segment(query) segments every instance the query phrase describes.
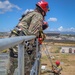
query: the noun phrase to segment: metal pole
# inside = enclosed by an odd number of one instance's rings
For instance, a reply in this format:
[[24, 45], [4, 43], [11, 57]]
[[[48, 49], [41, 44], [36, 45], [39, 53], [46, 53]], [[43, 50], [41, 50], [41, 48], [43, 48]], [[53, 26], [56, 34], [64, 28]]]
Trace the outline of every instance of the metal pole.
[[13, 47], [23, 42], [24, 40], [27, 41], [35, 38], [35, 36], [18, 36], [16, 37], [6, 38], [0, 39], [0, 51], [5, 49]]
[[38, 66], [39, 72], [38, 70], [38, 75], [40, 75], [41, 71], [41, 46], [43, 45], [40, 45], [39, 48], [39, 53], [40, 57], [39, 60], [38, 64], [39, 62], [39, 68]]
[[36, 39], [36, 75], [38, 75], [38, 58], [37, 60], [38, 56], [38, 39]]
[[24, 45], [23, 44], [19, 44], [18, 47], [18, 75], [24, 75]]

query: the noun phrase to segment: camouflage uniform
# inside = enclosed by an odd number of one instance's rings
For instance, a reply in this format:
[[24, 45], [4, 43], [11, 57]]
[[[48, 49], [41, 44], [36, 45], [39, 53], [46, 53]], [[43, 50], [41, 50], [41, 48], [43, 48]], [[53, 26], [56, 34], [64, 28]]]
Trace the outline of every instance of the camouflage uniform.
[[61, 73], [59, 72], [63, 69], [62, 68], [61, 66], [58, 66], [54, 69], [58, 71], [58, 73], [54, 73], [54, 75], [60, 75]]
[[[23, 17], [23, 19], [18, 23], [18, 25], [17, 25], [19, 28], [22, 29], [23, 32], [25, 35], [35, 35], [38, 36], [39, 35], [39, 31], [42, 30], [43, 16], [39, 12], [34, 11], [27, 14], [25, 17]], [[28, 53], [25, 51], [25, 75], [31, 75], [29, 74], [30, 72], [29, 73], [30, 70], [32, 65], [32, 62], [30, 60], [32, 60], [32, 57], [36, 57], [32, 53], [31, 55], [28, 55]], [[11, 65], [10, 64], [9, 71], [8, 71], [8, 75], [13, 75], [13, 74], [16, 68], [17, 68], [17, 58], [15, 58], [10, 56], [10, 61], [11, 63], [10, 63]], [[11, 34], [11, 38], [13, 35], [16, 36], [16, 34], [13, 33], [13, 34]], [[32, 52], [35, 54], [35, 51]], [[33, 56], [31, 57], [31, 56]], [[16, 30], [16, 29], [15, 30]], [[26, 48], [26, 47], [25, 48]], [[35, 48], [34, 48], [35, 49]], [[31, 57], [31, 58], [30, 57]]]
[[39, 13], [35, 11], [34, 11], [30, 13], [24, 17], [18, 25], [18, 27], [22, 28], [22, 29], [26, 35], [32, 35], [30, 34], [37, 35], [38, 31], [41, 30], [42, 30], [43, 16]]

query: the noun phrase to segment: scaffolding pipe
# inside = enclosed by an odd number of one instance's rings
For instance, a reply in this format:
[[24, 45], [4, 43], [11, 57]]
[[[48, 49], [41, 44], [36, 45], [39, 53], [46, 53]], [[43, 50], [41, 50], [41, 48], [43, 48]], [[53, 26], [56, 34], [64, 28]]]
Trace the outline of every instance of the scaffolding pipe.
[[19, 36], [17, 37], [13, 37], [0, 39], [0, 50], [2, 50], [10, 48], [15, 46], [18, 45], [18, 75], [24, 75], [24, 46], [23, 41], [26, 41], [31, 40], [37, 37], [33, 36]]
[[2, 50], [13, 47], [23, 42], [24, 40], [27, 41], [35, 38], [35, 36], [20, 36], [16, 37], [6, 38], [0, 39], [0, 50]]

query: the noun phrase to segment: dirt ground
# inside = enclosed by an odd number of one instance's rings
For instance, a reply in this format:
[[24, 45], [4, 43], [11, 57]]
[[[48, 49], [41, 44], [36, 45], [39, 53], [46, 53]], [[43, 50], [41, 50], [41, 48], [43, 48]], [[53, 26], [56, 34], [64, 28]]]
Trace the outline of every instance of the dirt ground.
[[[49, 52], [50, 52], [51, 57], [52, 55], [52, 61], [55, 66], [55, 62], [56, 60], [60, 60], [61, 64], [61, 65], [63, 69], [61, 72], [61, 75], [75, 75], [75, 54], [71, 53], [73, 54], [68, 53], [70, 54], [63, 53], [59, 53], [57, 50], [59, 49], [57, 45], [57, 47], [53, 45], [49, 48], [47, 47]], [[42, 53], [41, 64], [41, 65], [45, 65], [46, 67], [46, 69], [51, 69], [51, 64], [44, 51], [45, 51], [46, 48], [44, 47], [41, 52]], [[41, 71], [41, 75], [49, 75], [51, 74], [46, 72], [42, 71]], [[54, 51], [53, 52], [53, 50], [54, 50]], [[55, 52], [56, 51], [58, 52]]]
[[[55, 61], [58, 60], [60, 60], [61, 64], [61, 65], [63, 69], [61, 72], [61, 75], [75, 75], [75, 54], [71, 53], [73, 54], [68, 53], [70, 54], [63, 53], [59, 53], [60, 47], [61, 46], [75, 46], [75, 44], [69, 44], [55, 43], [44, 43], [42, 47], [40, 48], [42, 48], [41, 51], [42, 55], [41, 62], [41, 66], [44, 65], [46, 66], [46, 69], [50, 69], [51, 70], [52, 69], [51, 64], [45, 53], [46, 47], [44, 44], [48, 45], [47, 46], [47, 49], [49, 52], [52, 58], [52, 61], [55, 66]], [[41, 75], [50, 75], [50, 73], [42, 71], [41, 70]], [[2, 51], [5, 53], [7, 50]]]

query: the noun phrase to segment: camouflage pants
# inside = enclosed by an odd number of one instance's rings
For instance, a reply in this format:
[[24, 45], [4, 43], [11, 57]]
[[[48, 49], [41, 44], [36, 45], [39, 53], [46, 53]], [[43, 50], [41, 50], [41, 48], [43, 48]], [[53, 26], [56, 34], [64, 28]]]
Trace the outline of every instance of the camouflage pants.
[[[18, 58], [16, 58], [10, 57], [10, 62], [9, 66], [8, 75], [13, 75], [15, 70], [18, 66]], [[25, 75], [30, 75], [30, 70], [32, 66], [32, 61], [30, 59], [31, 55], [29, 58], [29, 56], [26, 52], [25, 54], [25, 58], [24, 56], [25, 64], [24, 63], [25, 69], [24, 67], [25, 71]]]
[[18, 61], [17, 58], [10, 57], [9, 69], [7, 75], [13, 75], [16, 68], [17, 68], [18, 64], [17, 65]]
[[[24, 70], [24, 75], [30, 75], [30, 70], [32, 66], [32, 64], [34, 61], [35, 53], [35, 49], [31, 55], [28, 55], [27, 51], [26, 53], [26, 48], [24, 51], [24, 60], [25, 60], [24, 65], [25, 67], [24, 68], [25, 72]], [[14, 75], [15, 70], [18, 66], [18, 58], [16, 58], [10, 57], [10, 58], [9, 71], [8, 69], [7, 75]], [[16, 51], [17, 53], [18, 51], [16, 47], [14, 47]], [[14, 36], [13, 34], [12, 36]]]

